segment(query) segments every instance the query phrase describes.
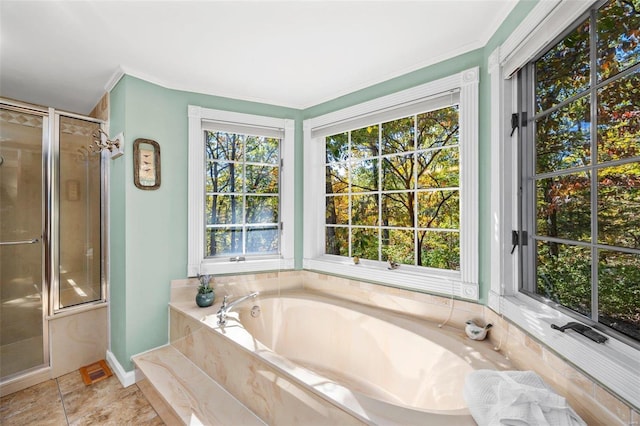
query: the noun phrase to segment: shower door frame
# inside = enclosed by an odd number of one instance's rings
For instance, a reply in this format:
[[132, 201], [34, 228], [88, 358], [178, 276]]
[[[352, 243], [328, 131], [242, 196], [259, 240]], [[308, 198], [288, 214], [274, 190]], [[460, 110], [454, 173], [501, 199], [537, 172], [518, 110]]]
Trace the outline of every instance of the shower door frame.
[[60, 117], [64, 116], [96, 123], [105, 131], [106, 122], [100, 119], [33, 105], [0, 97], [0, 106], [12, 111], [41, 116], [43, 120], [42, 139], [42, 192], [41, 196], [42, 208], [42, 221], [41, 247], [42, 265], [41, 278], [43, 363], [0, 379], [0, 384], [4, 385], [49, 370], [51, 366], [51, 346], [49, 328], [49, 320], [58, 314], [91, 309], [107, 304], [108, 298], [108, 269], [109, 265], [108, 230], [108, 190], [109, 168], [108, 153], [101, 151], [100, 156], [100, 208], [101, 220], [100, 232], [101, 242], [100, 278], [101, 298], [97, 300], [64, 308], [59, 307], [59, 284], [60, 223], [60, 185], [59, 181], [60, 163]]
[[108, 289], [107, 285], [108, 251], [108, 211], [107, 206], [108, 201], [107, 184], [109, 176], [109, 155], [103, 149], [100, 153], [100, 242], [101, 255], [100, 264], [100, 299], [66, 307], [60, 307], [60, 205], [60, 184], [59, 180], [60, 172], [60, 120], [61, 116], [82, 120], [99, 124], [100, 128], [106, 131], [106, 125], [103, 120], [78, 114], [60, 111], [50, 108], [53, 120], [48, 120], [52, 122], [50, 135], [51, 145], [51, 184], [50, 189], [52, 209], [49, 218], [51, 234], [51, 253], [48, 259], [51, 263], [50, 274], [50, 290], [48, 306], [49, 317], [63, 313], [89, 309], [96, 305], [106, 304]]

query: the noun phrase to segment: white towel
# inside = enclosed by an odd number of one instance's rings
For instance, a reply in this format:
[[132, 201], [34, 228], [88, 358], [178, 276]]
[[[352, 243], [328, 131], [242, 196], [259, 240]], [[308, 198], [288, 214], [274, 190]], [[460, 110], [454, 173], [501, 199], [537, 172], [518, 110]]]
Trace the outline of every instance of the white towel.
[[481, 426], [564, 426], [586, 426], [585, 422], [577, 415], [564, 398], [553, 392], [535, 372], [529, 371], [510, 371], [478, 370], [468, 374], [465, 382], [463, 396], [475, 421]]

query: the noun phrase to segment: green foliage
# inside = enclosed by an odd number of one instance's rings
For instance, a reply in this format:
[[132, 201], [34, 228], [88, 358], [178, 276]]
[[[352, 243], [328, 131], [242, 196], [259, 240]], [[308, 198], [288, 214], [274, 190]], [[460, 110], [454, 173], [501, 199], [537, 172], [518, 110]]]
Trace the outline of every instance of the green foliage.
[[206, 252], [208, 256], [235, 254], [260, 254], [279, 253], [279, 235], [278, 231], [280, 178], [279, 159], [280, 143], [278, 139], [232, 133], [205, 131], [206, 167], [206, 219], [207, 223], [206, 242]]
[[[448, 269], [459, 269], [459, 248], [457, 230], [459, 226], [459, 139], [458, 106], [452, 106], [327, 137], [326, 172], [326, 253], [382, 261], [391, 259], [397, 263]], [[425, 230], [431, 228], [448, 229], [439, 233], [441, 238], [425, 238]], [[348, 234], [333, 224], [352, 225], [350, 240]], [[446, 234], [455, 234], [455, 245], [447, 240]]]
[[198, 277], [200, 284], [198, 288], [198, 294], [206, 294], [211, 293], [215, 290], [211, 287], [211, 281], [213, 280], [213, 276], [211, 275], [199, 275]]
[[[574, 311], [592, 317], [596, 308], [599, 321], [640, 340], [640, 252], [625, 253], [615, 248], [640, 250], [640, 115], [640, 0], [619, 1], [611, 0], [598, 10], [595, 22], [588, 18], [544, 54], [535, 64], [534, 92], [536, 108], [535, 170], [538, 175], [534, 181], [536, 212], [537, 263], [536, 268], [538, 293]], [[590, 79], [594, 67], [601, 85], [596, 87]], [[596, 47], [592, 50], [590, 44], [592, 31], [596, 32]], [[592, 304], [592, 292], [597, 295], [597, 304]], [[568, 240], [569, 244], [559, 244], [555, 239]], [[598, 259], [598, 265], [592, 265], [592, 259]], [[573, 243], [589, 243], [586, 247]], [[596, 98], [597, 105], [590, 104]]]

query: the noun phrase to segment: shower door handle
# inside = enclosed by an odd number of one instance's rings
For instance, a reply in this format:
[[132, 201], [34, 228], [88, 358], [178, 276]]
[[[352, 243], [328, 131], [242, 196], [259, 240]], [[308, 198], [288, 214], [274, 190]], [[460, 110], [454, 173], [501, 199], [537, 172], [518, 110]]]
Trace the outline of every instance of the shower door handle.
[[33, 238], [35, 239], [28, 240], [18, 241], [0, 242], [0, 246], [11, 245], [31, 244], [34, 244], [38, 242], [40, 240], [37, 238]]

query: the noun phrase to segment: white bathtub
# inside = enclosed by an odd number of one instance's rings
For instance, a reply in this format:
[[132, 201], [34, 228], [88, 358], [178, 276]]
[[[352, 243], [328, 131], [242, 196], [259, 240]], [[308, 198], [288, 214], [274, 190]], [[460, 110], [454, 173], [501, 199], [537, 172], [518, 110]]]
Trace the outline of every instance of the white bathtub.
[[[498, 369], [510, 367], [502, 356], [492, 350], [488, 343], [471, 341], [465, 337], [463, 331], [447, 327], [439, 328], [435, 324], [383, 310], [306, 292], [292, 292], [285, 295], [274, 296], [262, 295], [237, 307], [237, 312], [230, 313], [227, 325], [222, 329], [216, 326], [216, 317], [211, 315], [203, 320], [232, 340], [254, 353], [256, 357], [280, 370], [287, 378], [292, 379], [368, 424], [393, 425], [433, 424], [444, 425], [475, 424], [463, 401], [462, 392], [465, 376], [474, 369]], [[258, 305], [260, 312], [256, 318], [251, 315], [251, 308]]]

